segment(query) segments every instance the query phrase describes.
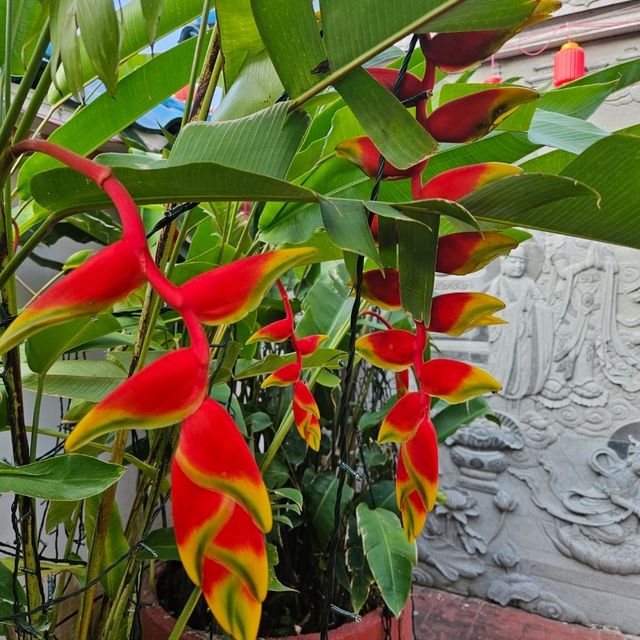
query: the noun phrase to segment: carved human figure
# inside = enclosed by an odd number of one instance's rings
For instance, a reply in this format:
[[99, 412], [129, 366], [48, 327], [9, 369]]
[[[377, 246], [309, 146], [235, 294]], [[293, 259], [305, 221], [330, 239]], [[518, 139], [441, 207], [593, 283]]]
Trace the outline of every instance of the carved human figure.
[[545, 405], [555, 408], [565, 406], [572, 401], [584, 406], [604, 406], [609, 396], [602, 383], [604, 378], [628, 391], [640, 391], [640, 361], [620, 337], [616, 321], [618, 265], [611, 251], [603, 245], [582, 239], [567, 239], [549, 256], [556, 276], [553, 296], [555, 344], [552, 371], [542, 390], [542, 400]]
[[490, 282], [486, 292], [503, 300], [506, 306], [501, 315], [509, 324], [489, 327], [490, 352], [488, 365], [491, 372], [503, 385], [500, 395], [512, 401], [538, 393], [542, 388], [550, 370], [553, 345], [552, 320], [551, 310], [542, 293], [534, 281], [527, 273], [527, 262], [526, 245], [521, 245], [508, 256], [501, 259], [500, 274]]

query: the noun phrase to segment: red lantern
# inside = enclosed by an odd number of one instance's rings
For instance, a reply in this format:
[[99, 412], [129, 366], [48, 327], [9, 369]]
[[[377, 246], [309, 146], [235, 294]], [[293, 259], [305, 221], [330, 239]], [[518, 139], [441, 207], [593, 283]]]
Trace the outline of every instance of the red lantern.
[[559, 52], [555, 55], [554, 62], [554, 86], [558, 87], [562, 85], [577, 79], [585, 75], [586, 71], [585, 66], [585, 52], [576, 42], [569, 42], [562, 46]]

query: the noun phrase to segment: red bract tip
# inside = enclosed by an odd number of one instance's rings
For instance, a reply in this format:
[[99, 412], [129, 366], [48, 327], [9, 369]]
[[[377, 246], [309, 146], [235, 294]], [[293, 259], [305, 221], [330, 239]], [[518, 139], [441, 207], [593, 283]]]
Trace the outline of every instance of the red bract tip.
[[299, 381], [294, 384], [293, 407], [294, 420], [299, 433], [311, 449], [315, 451], [319, 450], [321, 434], [320, 427], [318, 419], [320, 415], [316, 401], [307, 386], [303, 382]]
[[[341, 141], [336, 147], [336, 153], [337, 157], [345, 158], [355, 164], [369, 177], [376, 177], [381, 156], [378, 150], [370, 138], [366, 136], [362, 136]], [[396, 168], [385, 160], [382, 178], [395, 179], [410, 177], [415, 172], [415, 168], [401, 169]]]
[[408, 368], [414, 361], [415, 335], [409, 331], [393, 329], [374, 332], [361, 337], [356, 342], [356, 352], [371, 364], [375, 366], [393, 371], [401, 371]]
[[319, 334], [314, 334], [297, 340], [297, 348], [301, 356], [306, 356], [311, 354], [316, 351], [320, 344], [326, 340], [328, 336]]
[[247, 345], [257, 341], [280, 342], [289, 338], [293, 332], [293, 328], [289, 319], [286, 318], [269, 324], [256, 331], [246, 342]]
[[391, 409], [383, 421], [380, 428], [377, 440], [378, 443], [392, 442], [403, 443], [414, 437], [416, 431], [429, 410], [429, 398], [425, 393], [419, 392], [412, 392], [403, 396]]
[[181, 288], [187, 303], [202, 323], [212, 325], [226, 324], [237, 322], [259, 306], [267, 290], [284, 272], [297, 265], [309, 260], [318, 253], [316, 249], [302, 248], [298, 249], [285, 249], [266, 253], [238, 260], [212, 270], [194, 278], [185, 283]]
[[430, 419], [425, 417], [416, 432], [414, 437], [401, 446], [401, 454], [407, 473], [427, 510], [431, 511], [435, 505], [438, 486], [438, 445], [436, 431]]
[[466, 275], [484, 267], [497, 257], [507, 254], [519, 244], [518, 240], [504, 233], [497, 231], [488, 231], [483, 234], [478, 232], [461, 232], [440, 237], [438, 241], [436, 265], [436, 270], [442, 273], [454, 275]]
[[538, 99], [539, 95], [535, 90], [522, 87], [499, 87], [485, 90], [456, 99], [446, 103], [438, 108], [427, 118], [426, 127], [429, 132], [437, 141], [455, 143], [470, 142], [487, 134], [522, 104]]
[[480, 62], [495, 53], [512, 35], [512, 30], [485, 30], [487, 31], [438, 33], [429, 41], [423, 39], [422, 49], [425, 57], [445, 72], [453, 72], [462, 70]]
[[423, 364], [419, 375], [420, 381], [420, 388], [426, 393], [441, 398], [452, 404], [464, 402], [476, 396], [486, 393], [499, 391], [501, 387], [500, 383], [483, 370], [459, 361], [447, 359], [433, 359]]
[[386, 269], [382, 271], [375, 269], [364, 271], [362, 282], [362, 296], [371, 303], [376, 305], [385, 310], [397, 310], [401, 308], [399, 277], [399, 273], [397, 269]]
[[457, 336], [475, 327], [502, 324], [506, 321], [492, 314], [504, 308], [504, 303], [499, 299], [484, 293], [474, 292], [458, 292], [435, 296], [432, 301], [430, 326], [428, 330]]
[[191, 480], [203, 488], [216, 491], [229, 496], [242, 505], [253, 518], [262, 531], [268, 532], [272, 525], [271, 509], [266, 489], [257, 465], [235, 423], [223, 407], [211, 399], [207, 397], [198, 410], [185, 420], [181, 432], [175, 459]]
[[262, 382], [261, 387], [266, 388], [272, 386], [286, 386], [295, 382], [299, 379], [301, 368], [299, 362], [294, 362], [282, 366], [271, 374]]
[[0, 353], [5, 353], [39, 330], [49, 325], [79, 317], [93, 315], [103, 312], [141, 286], [145, 283], [145, 268], [144, 257], [141, 251], [125, 240], [120, 240], [103, 249], [35, 299], [24, 310], [9, 326], [0, 339]]
[[437, 175], [422, 186], [419, 196], [422, 199], [440, 198], [450, 200], [458, 200], [475, 190], [491, 182], [513, 175], [521, 174], [523, 169], [505, 163], [495, 162], [488, 162], [455, 168]]
[[[410, 72], [406, 72], [399, 88], [396, 94], [399, 100], [405, 100], [413, 97], [421, 93], [422, 89], [420, 79]], [[390, 91], [392, 91], [398, 77], [399, 70], [390, 68], [372, 67], [368, 67], [364, 69], [381, 84]]]
[[101, 435], [115, 430], [126, 429], [154, 429], [168, 426], [179, 422], [194, 412], [201, 404], [206, 392], [208, 370], [191, 348], [183, 348], [168, 354], [155, 361], [127, 380], [89, 411], [79, 422], [65, 441], [65, 449], [69, 452], [79, 449]]

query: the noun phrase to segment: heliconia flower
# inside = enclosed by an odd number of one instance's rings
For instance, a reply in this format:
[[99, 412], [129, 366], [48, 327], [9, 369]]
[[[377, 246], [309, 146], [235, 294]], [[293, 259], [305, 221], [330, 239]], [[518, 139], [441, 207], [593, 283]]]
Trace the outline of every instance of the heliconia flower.
[[243, 585], [247, 587], [255, 599], [262, 602], [266, 597], [268, 586], [268, 563], [264, 536], [244, 509], [236, 502], [231, 517], [213, 537], [205, 552], [206, 556], [221, 564], [241, 579]]
[[[377, 148], [369, 137], [365, 136], [361, 136], [341, 141], [335, 148], [337, 157], [344, 158], [350, 161], [356, 165], [369, 177], [376, 177], [381, 155]], [[383, 178], [388, 179], [396, 179], [410, 177], [414, 172], [414, 168], [399, 169], [385, 160], [383, 172]]]
[[5, 353], [42, 328], [52, 324], [83, 316], [93, 315], [104, 311], [145, 283], [145, 264], [142, 252], [132, 244], [124, 240], [119, 240], [100, 251], [36, 298], [23, 311], [9, 326], [0, 338], [0, 353]]
[[401, 512], [403, 529], [406, 537], [410, 543], [415, 541], [423, 529], [426, 522], [427, 514], [427, 510], [419, 494], [415, 489], [415, 484], [409, 476], [404, 463], [402, 452], [398, 457], [396, 477], [396, 501]]
[[76, 450], [103, 434], [119, 429], [152, 429], [164, 427], [177, 423], [193, 413], [203, 401], [206, 391], [208, 370], [191, 348], [183, 348], [170, 353], [156, 360], [123, 383], [90, 410], [78, 423], [65, 442], [65, 449], [69, 452]]
[[380, 444], [390, 442], [403, 443], [412, 438], [426, 415], [429, 408], [429, 398], [425, 393], [417, 391], [406, 394], [394, 405], [386, 416], [381, 424], [377, 440]]
[[319, 418], [320, 414], [316, 401], [311, 392], [305, 383], [301, 381], [297, 381], [294, 385], [293, 398], [293, 403], [306, 411]]
[[375, 366], [393, 371], [402, 371], [413, 364], [414, 358], [415, 335], [409, 331], [396, 329], [379, 331], [364, 335], [356, 340], [356, 350], [359, 355]]
[[292, 335], [292, 328], [291, 321], [287, 318], [285, 318], [266, 325], [258, 330], [247, 339], [246, 344], [250, 344], [258, 341], [279, 342], [286, 340]]
[[476, 327], [500, 324], [505, 324], [505, 320], [492, 314], [505, 308], [501, 300], [485, 293], [475, 292], [454, 292], [435, 296], [432, 301], [429, 330], [454, 336], [458, 336], [466, 331]]
[[307, 386], [303, 382], [299, 381], [294, 384], [293, 403], [293, 409], [294, 421], [300, 435], [305, 441], [309, 447], [315, 451], [319, 450], [321, 435], [319, 420], [320, 414], [316, 401]]
[[188, 303], [200, 322], [209, 325], [227, 324], [237, 322], [259, 306], [268, 288], [287, 270], [310, 259], [317, 254], [317, 250], [308, 248], [278, 250], [241, 259], [211, 270], [186, 282], [181, 289]]
[[306, 356], [311, 354], [316, 351], [320, 344], [326, 340], [328, 336], [320, 334], [314, 334], [297, 339], [297, 349], [302, 356]]
[[427, 415], [422, 421], [413, 438], [402, 445], [400, 452], [407, 473], [426, 508], [427, 511], [431, 511], [435, 505], [438, 487], [438, 449], [437, 434], [431, 421]]
[[440, 198], [454, 201], [491, 182], [513, 175], [521, 174], [523, 170], [519, 167], [499, 162], [487, 162], [455, 168], [437, 175], [422, 186], [419, 198], [423, 199]]
[[181, 561], [189, 578], [199, 587], [202, 583], [202, 569], [206, 550], [214, 536], [230, 518], [235, 508], [235, 501], [219, 492], [205, 489], [199, 486], [188, 477], [174, 457], [171, 474], [171, 488], [173, 519], [177, 545]]
[[397, 269], [389, 268], [383, 270], [373, 269], [365, 271], [362, 278], [362, 296], [369, 302], [376, 305], [385, 310], [397, 310], [401, 308], [399, 280], [399, 273]]
[[511, 236], [499, 231], [487, 231], [483, 234], [478, 232], [463, 232], [446, 235], [439, 238], [438, 242], [436, 264], [436, 271], [452, 275], [466, 275], [483, 268], [497, 257], [507, 254], [519, 244], [518, 240]]
[[458, 98], [444, 104], [435, 110], [426, 120], [426, 128], [437, 141], [455, 143], [470, 142], [487, 134], [522, 104], [538, 99], [539, 95], [537, 91], [523, 87], [505, 87], [489, 89]]
[[[421, 80], [415, 75], [410, 72], [406, 72], [396, 95], [401, 100], [405, 100], [413, 97], [417, 95], [422, 91]], [[398, 69], [376, 67], [366, 67], [365, 70], [381, 84], [391, 92], [398, 77], [399, 71]]]
[[236, 640], [253, 640], [257, 637], [260, 621], [262, 607], [260, 602], [254, 597], [238, 576], [213, 559], [207, 557], [204, 562], [202, 590], [203, 594], [212, 613], [221, 627]]
[[206, 398], [198, 410], [187, 418], [183, 424], [177, 449], [175, 459], [187, 476], [201, 487], [227, 495], [240, 504], [251, 516], [262, 531], [267, 532], [272, 528], [272, 515], [268, 495], [258, 467], [238, 428], [232, 418], [222, 406], [210, 398]]
[[396, 395], [398, 400], [409, 392], [409, 371], [410, 370], [406, 369], [402, 371], [395, 374], [396, 388]]
[[425, 393], [438, 397], [452, 404], [460, 403], [482, 394], [490, 392], [498, 392], [501, 388], [500, 383], [483, 370], [468, 364], [455, 360], [441, 358], [429, 360], [422, 365], [419, 376], [421, 388]]
[[262, 382], [261, 387], [265, 388], [273, 386], [286, 386], [295, 382], [299, 379], [301, 368], [299, 362], [293, 362], [284, 365], [272, 373]]

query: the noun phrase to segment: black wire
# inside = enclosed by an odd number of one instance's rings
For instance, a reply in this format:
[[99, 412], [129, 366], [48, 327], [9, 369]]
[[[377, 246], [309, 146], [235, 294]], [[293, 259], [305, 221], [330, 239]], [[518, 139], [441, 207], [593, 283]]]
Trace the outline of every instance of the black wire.
[[169, 225], [182, 214], [191, 210], [198, 206], [199, 202], [189, 202], [177, 204], [169, 208], [161, 220], [160, 219], [147, 234], [147, 240], [158, 232]]
[[[342, 458], [346, 457], [347, 435], [347, 414], [354, 385], [353, 370], [355, 359], [355, 345], [358, 321], [362, 296], [362, 285], [365, 257], [359, 254], [356, 262], [355, 295], [350, 317], [350, 332], [347, 361], [342, 381], [343, 388], [336, 417], [336, 428], [338, 449]], [[328, 640], [328, 631], [331, 601], [334, 595], [336, 578], [335, 569], [338, 547], [341, 535], [341, 507], [342, 497], [347, 476], [344, 470], [338, 467], [338, 484], [334, 509], [334, 527], [329, 546], [328, 578], [323, 605], [323, 613], [321, 623], [321, 640]], [[412, 54], [418, 41], [418, 36], [413, 35], [410, 44], [391, 91], [396, 96], [408, 68]], [[371, 193], [371, 200], [377, 200], [383, 176], [385, 160], [381, 155], [379, 162], [376, 178]], [[368, 212], [368, 219], [370, 225], [373, 218], [373, 212]]]

